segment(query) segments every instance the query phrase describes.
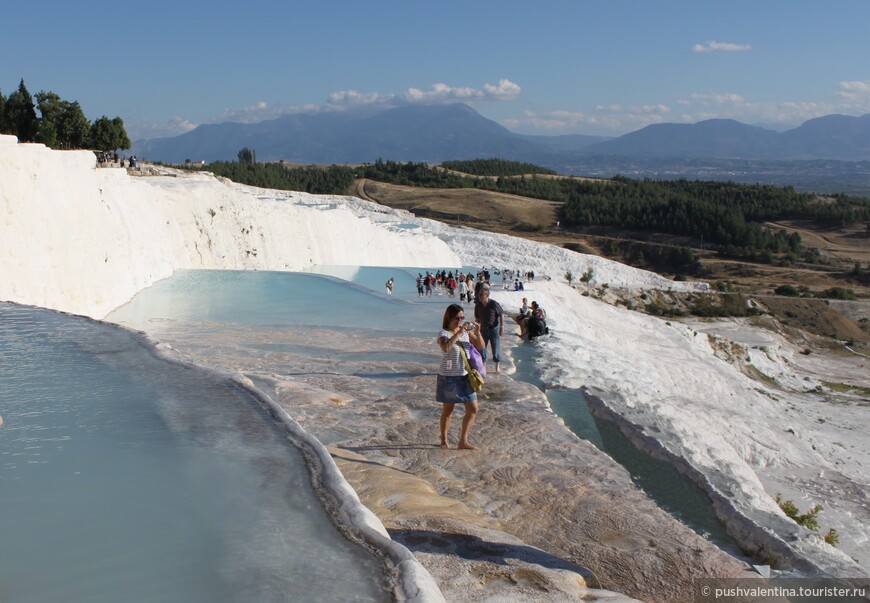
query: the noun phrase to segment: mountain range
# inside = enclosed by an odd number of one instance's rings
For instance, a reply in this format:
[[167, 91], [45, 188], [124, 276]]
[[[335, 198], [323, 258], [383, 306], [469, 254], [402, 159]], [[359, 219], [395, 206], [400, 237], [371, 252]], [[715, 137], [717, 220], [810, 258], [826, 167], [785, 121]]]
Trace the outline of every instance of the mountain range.
[[[423, 162], [494, 157], [533, 163], [567, 174], [608, 175], [607, 172], [648, 175], [673, 173], [683, 175], [706, 170], [715, 173], [752, 172], [795, 172], [794, 161], [805, 162], [803, 171], [842, 172], [867, 176], [870, 157], [870, 113], [862, 116], [830, 115], [809, 120], [794, 129], [780, 132], [727, 119], [713, 119], [691, 124], [654, 124], [616, 138], [577, 135], [537, 136], [516, 134], [462, 103], [441, 105], [410, 105], [374, 111], [344, 111], [299, 113], [253, 124], [231, 123], [207, 124], [175, 137], [135, 141], [133, 152], [142, 158], [173, 163], [192, 161], [235, 160], [243, 146], [256, 151], [257, 160], [310, 164], [337, 164], [373, 162], [378, 159]], [[858, 165], [839, 165], [843, 162], [863, 162]]]

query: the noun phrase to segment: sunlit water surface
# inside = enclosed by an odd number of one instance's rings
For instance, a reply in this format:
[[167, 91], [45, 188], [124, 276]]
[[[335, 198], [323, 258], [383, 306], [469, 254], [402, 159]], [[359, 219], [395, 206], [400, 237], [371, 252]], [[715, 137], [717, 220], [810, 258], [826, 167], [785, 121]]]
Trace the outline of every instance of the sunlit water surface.
[[[0, 434], [0, 601], [110, 603], [121, 601], [209, 602], [308, 601], [389, 601], [379, 563], [370, 553], [344, 539], [332, 524], [314, 493], [302, 458], [279, 425], [241, 388], [208, 374], [162, 360], [128, 332], [88, 320], [47, 311], [0, 303], [0, 408], [5, 421]], [[215, 312], [238, 312], [233, 306], [221, 305]]]

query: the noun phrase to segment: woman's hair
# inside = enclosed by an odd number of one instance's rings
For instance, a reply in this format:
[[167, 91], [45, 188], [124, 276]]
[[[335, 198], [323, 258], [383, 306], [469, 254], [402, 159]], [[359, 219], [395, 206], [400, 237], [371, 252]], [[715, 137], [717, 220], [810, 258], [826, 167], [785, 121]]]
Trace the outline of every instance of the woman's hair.
[[448, 330], [450, 324], [460, 312], [464, 312], [464, 307], [456, 303], [449, 305], [445, 311], [442, 322], [442, 329]]

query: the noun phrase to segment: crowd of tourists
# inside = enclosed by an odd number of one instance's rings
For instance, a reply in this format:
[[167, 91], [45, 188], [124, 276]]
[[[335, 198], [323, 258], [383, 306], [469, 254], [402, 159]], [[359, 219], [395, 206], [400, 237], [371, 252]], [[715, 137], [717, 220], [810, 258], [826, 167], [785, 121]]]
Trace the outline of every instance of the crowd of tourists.
[[98, 167], [108, 167], [117, 166], [123, 168], [128, 166], [135, 169], [138, 165], [138, 158], [134, 155], [127, 159], [126, 155], [123, 156], [119, 156], [118, 151], [112, 152], [103, 152], [97, 154]]
[[534, 271], [521, 271], [512, 269], [492, 270], [484, 267], [475, 273], [458, 271], [456, 272], [444, 270], [431, 272], [418, 273], [416, 280], [417, 293], [420, 298], [443, 292], [450, 297], [458, 296], [460, 303], [473, 303], [476, 297], [475, 288], [482, 282], [491, 283], [495, 276], [500, 277], [502, 289], [518, 291], [525, 290], [525, 283], [529, 282], [534, 280]]

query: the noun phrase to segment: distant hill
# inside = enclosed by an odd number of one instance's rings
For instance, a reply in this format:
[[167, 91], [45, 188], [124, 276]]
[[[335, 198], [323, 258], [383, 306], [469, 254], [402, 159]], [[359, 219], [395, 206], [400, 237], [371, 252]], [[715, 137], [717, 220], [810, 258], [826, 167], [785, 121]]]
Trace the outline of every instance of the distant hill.
[[690, 124], [654, 124], [612, 140], [595, 144], [586, 148], [587, 152], [595, 154], [650, 157], [754, 159], [829, 159], [857, 161], [870, 159], [870, 113], [859, 117], [832, 115], [810, 120], [796, 128], [782, 133], [744, 124], [733, 120], [716, 119]]
[[133, 150], [140, 158], [167, 162], [235, 160], [241, 147], [255, 149], [259, 161], [323, 164], [370, 163], [378, 159], [438, 163], [447, 160], [498, 158], [536, 164], [566, 174], [609, 176], [616, 174], [643, 177], [683, 177], [791, 184], [803, 189], [850, 192], [867, 195], [870, 185], [866, 162], [870, 161], [870, 113], [859, 117], [831, 115], [808, 121], [784, 133], [721, 118], [690, 124], [655, 124], [613, 139], [583, 135], [537, 136], [516, 134], [461, 103], [443, 105], [411, 105], [381, 110], [300, 113], [254, 124], [227, 123], [204, 125], [176, 137], [136, 141]]
[[577, 151], [582, 149], [586, 149], [597, 143], [613, 139], [612, 137], [581, 135], [579, 134], [551, 136], [541, 135], [524, 135], [520, 134], [519, 137], [523, 139], [534, 143], [555, 151]]
[[870, 113], [859, 117], [840, 115], [830, 115], [810, 120], [795, 129], [781, 133], [781, 140], [794, 155], [810, 158], [827, 158], [847, 160], [870, 160]]
[[236, 160], [238, 151], [245, 146], [256, 150], [258, 161], [282, 160], [290, 162], [335, 164], [373, 162], [379, 158], [415, 162], [439, 162], [444, 160], [497, 157], [513, 159], [547, 150], [543, 147], [513, 134], [497, 123], [483, 117], [465, 104], [444, 105], [412, 105], [389, 109], [372, 115], [349, 112], [326, 112], [294, 114], [255, 124], [224, 123], [200, 126], [192, 131], [175, 137], [136, 142], [134, 152], [149, 159], [169, 162], [227, 160]]
[[779, 133], [754, 126], [750, 126], [733, 120], [714, 119], [692, 124], [654, 124], [612, 140], [591, 145], [587, 150], [591, 153], [614, 155], [656, 157], [746, 158], [769, 157], [777, 152]]

